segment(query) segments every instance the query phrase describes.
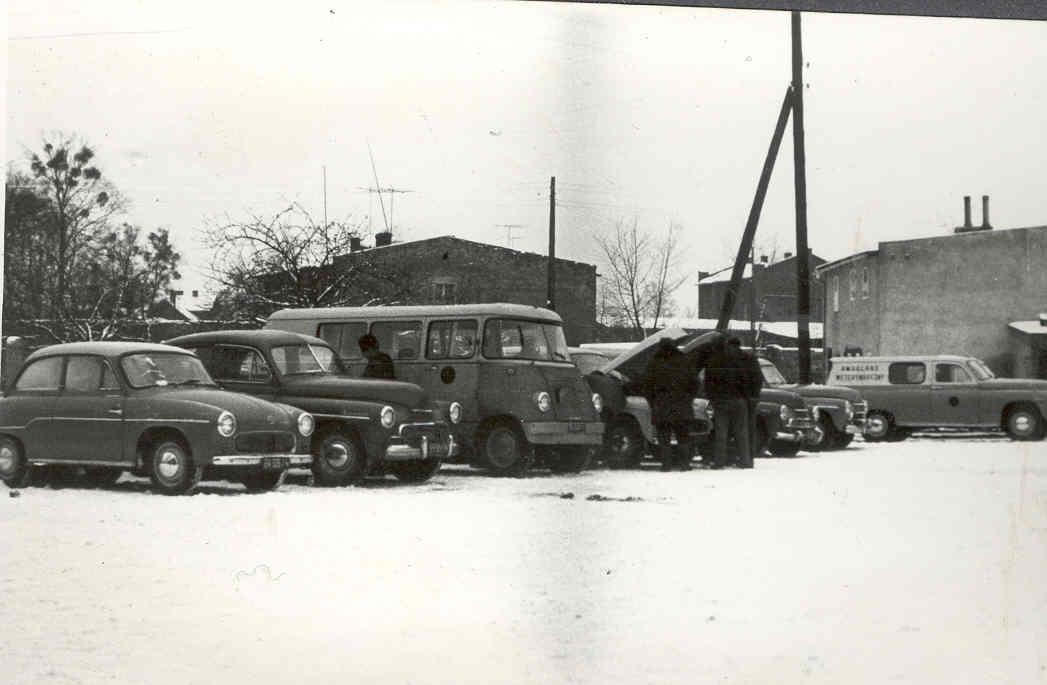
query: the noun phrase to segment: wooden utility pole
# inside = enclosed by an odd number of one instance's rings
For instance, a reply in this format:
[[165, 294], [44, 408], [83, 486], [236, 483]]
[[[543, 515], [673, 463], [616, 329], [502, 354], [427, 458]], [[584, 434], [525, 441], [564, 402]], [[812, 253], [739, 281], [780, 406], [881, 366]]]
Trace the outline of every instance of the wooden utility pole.
[[792, 100], [792, 89], [788, 88], [785, 93], [776, 125], [760, 177], [751, 209], [735, 261], [729, 286], [724, 297], [716, 330], [724, 334], [727, 330], [744, 270], [745, 263], [752, 249], [754, 237], [779, 148], [789, 116]]
[[551, 177], [550, 186], [549, 240], [548, 255], [547, 290], [547, 301], [546, 308], [555, 311], [555, 177]]
[[799, 384], [811, 384], [811, 358], [809, 324], [810, 316], [810, 291], [809, 254], [807, 236], [807, 200], [806, 193], [803, 92], [803, 65], [801, 31], [801, 12], [792, 11], [792, 62], [793, 132], [797, 270], [797, 280], [798, 376]]

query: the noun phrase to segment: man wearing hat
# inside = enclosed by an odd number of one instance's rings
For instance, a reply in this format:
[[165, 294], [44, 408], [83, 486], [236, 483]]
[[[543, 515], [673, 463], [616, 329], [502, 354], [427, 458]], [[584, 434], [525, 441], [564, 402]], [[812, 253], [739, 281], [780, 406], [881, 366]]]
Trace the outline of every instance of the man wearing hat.
[[[655, 428], [663, 472], [674, 469], [689, 470], [692, 454], [690, 436], [691, 425], [693, 421], [693, 401], [699, 390], [698, 380], [692, 363], [676, 346], [670, 338], [661, 338], [654, 355], [647, 365], [642, 381], [643, 393], [650, 405], [652, 422]], [[673, 436], [677, 440], [675, 460], [671, 443]]]

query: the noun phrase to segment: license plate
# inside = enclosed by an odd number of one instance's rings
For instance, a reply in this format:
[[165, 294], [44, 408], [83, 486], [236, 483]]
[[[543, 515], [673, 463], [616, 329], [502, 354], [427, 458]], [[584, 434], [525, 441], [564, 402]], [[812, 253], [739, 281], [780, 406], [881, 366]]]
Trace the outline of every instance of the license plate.
[[585, 432], [586, 427], [584, 423], [571, 422], [568, 426], [568, 433], [581, 433]]
[[289, 459], [285, 457], [262, 457], [262, 469], [266, 471], [278, 471], [287, 469], [289, 466]]

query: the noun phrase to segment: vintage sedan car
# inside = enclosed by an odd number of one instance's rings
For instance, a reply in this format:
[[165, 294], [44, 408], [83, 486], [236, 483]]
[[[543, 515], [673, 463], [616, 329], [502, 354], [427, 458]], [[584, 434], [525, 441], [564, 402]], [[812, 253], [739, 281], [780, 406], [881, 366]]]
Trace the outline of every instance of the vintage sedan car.
[[956, 355], [913, 355], [909, 356], [846, 357], [833, 358], [827, 384], [837, 386], [846, 386], [860, 390], [869, 405], [864, 435], [867, 441], [904, 441], [914, 430], [939, 428], [1006, 431], [1014, 440], [1039, 440], [1044, 437], [1047, 412], [1047, 380], [997, 378], [984, 362], [976, 358]]
[[414, 383], [348, 377], [338, 355], [324, 340], [299, 333], [274, 330], [230, 330], [190, 334], [166, 342], [195, 352], [222, 388], [283, 402], [311, 412], [317, 419], [317, 428], [312, 440], [314, 478], [319, 485], [345, 485], [371, 474], [391, 473], [405, 482], [424, 482], [439, 470], [443, 459], [453, 456], [457, 449], [450, 426], [461, 421], [461, 405], [456, 402], [431, 402], [422, 388]]
[[[657, 332], [619, 355], [603, 367], [588, 374], [587, 379], [594, 390], [600, 394], [607, 419], [605, 459], [610, 463], [638, 463], [650, 442], [642, 427], [641, 417], [646, 416], [649, 424], [650, 411], [645, 399], [637, 395], [635, 381], [640, 378], [660, 339], [666, 337], [673, 339], [681, 351], [698, 361], [722, 334], [716, 333], [689, 333], [683, 329], [673, 328]], [[766, 450], [776, 456], [795, 456], [809, 438], [814, 429], [810, 411], [802, 398], [790, 390], [766, 387], [761, 390], [757, 420], [757, 449], [759, 454]], [[699, 396], [695, 406], [696, 416], [693, 433], [698, 451], [703, 454], [710, 453], [712, 442], [712, 409], [705, 397]], [[594, 347], [583, 347], [584, 352], [594, 351]]]
[[802, 385], [788, 382], [774, 363], [761, 357], [759, 362], [765, 386], [795, 392], [803, 398], [811, 412], [814, 428], [809, 432], [805, 445], [810, 449], [818, 451], [829, 451], [843, 449], [851, 443], [855, 435], [862, 433], [868, 406], [858, 391], [848, 387], [811, 384]]
[[[573, 347], [568, 349], [572, 361], [590, 384], [593, 391], [601, 394], [601, 417], [605, 422], [603, 462], [609, 467], [617, 469], [638, 466], [645, 454], [654, 453], [659, 441], [651, 419], [651, 410], [646, 398], [632, 393], [623, 394], [613, 388], [617, 381], [624, 381], [625, 376], [608, 381], [604, 369], [611, 364], [613, 357], [590, 348]], [[693, 400], [694, 420], [691, 426], [691, 435], [696, 438], [708, 434], [711, 428], [707, 408], [709, 403], [703, 397]], [[609, 396], [607, 402], [602, 401], [604, 395]]]
[[0, 477], [10, 487], [26, 487], [36, 466], [82, 467], [88, 479], [97, 484], [114, 483], [123, 470], [150, 477], [156, 488], [165, 495], [189, 492], [201, 478], [239, 481], [252, 491], [276, 488], [288, 468], [312, 464], [308, 441], [314, 430], [314, 417], [300, 409], [218, 389], [199, 359], [179, 347], [133, 342], [87, 342], [52, 345], [30, 355], [0, 402]]

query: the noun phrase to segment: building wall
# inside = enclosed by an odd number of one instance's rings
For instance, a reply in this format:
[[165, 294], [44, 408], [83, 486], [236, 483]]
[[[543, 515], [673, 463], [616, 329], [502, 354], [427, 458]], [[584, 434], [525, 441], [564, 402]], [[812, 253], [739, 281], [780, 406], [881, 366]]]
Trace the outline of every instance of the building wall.
[[[740, 284], [732, 319], [751, 319], [751, 289], [755, 280], [757, 318], [764, 321], [795, 321], [797, 313], [797, 285], [795, 256], [767, 266], [756, 265], [754, 278], [743, 278]], [[699, 284], [699, 318], [717, 319], [729, 286], [729, 280]], [[826, 261], [812, 254], [810, 264], [812, 280], [810, 294], [810, 315], [812, 321], [822, 321], [824, 314], [824, 295], [814, 279], [814, 269]]]
[[880, 325], [881, 311], [879, 267], [876, 254], [859, 257], [836, 268], [823, 271], [819, 277], [819, 289], [824, 295], [824, 343], [834, 356], [841, 356], [850, 348], [860, 348], [864, 355], [880, 354]]
[[[544, 256], [456, 238], [446, 236], [431, 239], [400, 243], [350, 254], [336, 262], [336, 266], [348, 269], [353, 259], [368, 260], [370, 270], [381, 271], [383, 263], [401, 270], [402, 278], [410, 279], [408, 293], [400, 301], [404, 304], [437, 304], [501, 302], [545, 306], [547, 298], [547, 260]], [[566, 337], [571, 345], [595, 339], [596, 311], [596, 266], [557, 258], [556, 263], [556, 310], [564, 320]]]

